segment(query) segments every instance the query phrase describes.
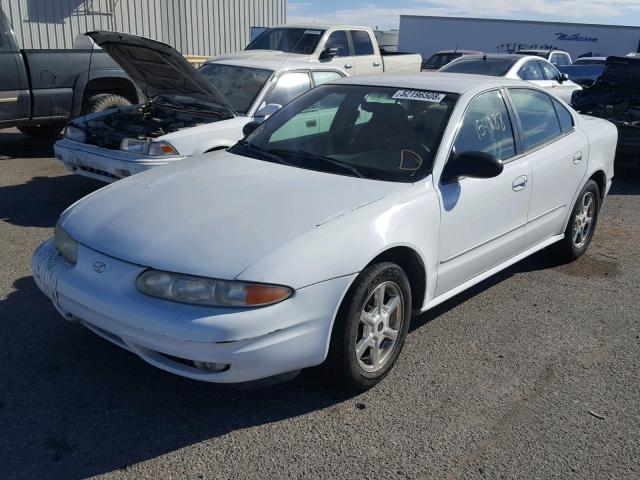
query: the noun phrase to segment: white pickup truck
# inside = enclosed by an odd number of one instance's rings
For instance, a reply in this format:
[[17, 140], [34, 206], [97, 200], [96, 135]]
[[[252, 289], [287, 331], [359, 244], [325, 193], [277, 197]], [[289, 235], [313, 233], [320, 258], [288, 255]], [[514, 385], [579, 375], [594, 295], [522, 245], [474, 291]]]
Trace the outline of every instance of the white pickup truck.
[[379, 47], [372, 29], [367, 27], [344, 25], [327, 25], [313, 24], [311, 25], [291, 25], [268, 28], [246, 47], [243, 51], [216, 57], [217, 60], [242, 59], [288, 58], [304, 62], [318, 62], [344, 69], [350, 76], [383, 73], [420, 72], [422, 59], [421, 55], [398, 52], [388, 52]]

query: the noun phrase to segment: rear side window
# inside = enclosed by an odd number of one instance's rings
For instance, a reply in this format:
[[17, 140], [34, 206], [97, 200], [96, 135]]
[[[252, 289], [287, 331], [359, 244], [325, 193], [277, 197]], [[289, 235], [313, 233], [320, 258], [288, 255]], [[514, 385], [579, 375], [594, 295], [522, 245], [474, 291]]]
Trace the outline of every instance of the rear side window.
[[334, 31], [329, 37], [325, 45], [325, 49], [337, 48], [337, 56], [340, 57], [350, 56], [349, 48], [346, 31]]
[[560, 81], [560, 74], [556, 68], [552, 65], [544, 61], [540, 61], [539, 64], [543, 71], [544, 75], [547, 80]]
[[523, 131], [523, 140], [525, 149], [530, 149], [547, 142], [561, 135], [562, 131], [560, 125], [552, 99], [549, 95], [536, 90], [516, 88], [517, 89], [508, 89], [521, 123]]
[[518, 76], [523, 80], [530, 81], [535, 81], [544, 80], [544, 76], [542, 71], [537, 61], [529, 61], [523, 65], [518, 72]]
[[309, 75], [305, 72], [292, 72], [281, 75], [276, 84], [268, 94], [265, 99], [265, 104], [277, 104], [283, 106], [287, 104], [295, 98], [311, 88]]
[[370, 36], [366, 31], [356, 30], [352, 30], [351, 33], [354, 48], [354, 52], [356, 56], [367, 55], [374, 55], [374, 49], [371, 41]]
[[501, 160], [505, 160], [515, 155], [515, 145], [512, 125], [502, 94], [497, 90], [484, 93], [475, 98], [469, 106], [464, 116], [463, 121], [454, 143], [454, 154], [459, 154], [470, 151], [479, 151], [491, 154]]
[[553, 98], [552, 101], [556, 110], [561, 127], [563, 133], [569, 131], [574, 127], [574, 123], [573, 118], [571, 114], [560, 102]]
[[328, 71], [312, 71], [313, 80], [316, 86], [342, 78], [342, 75], [336, 72]]

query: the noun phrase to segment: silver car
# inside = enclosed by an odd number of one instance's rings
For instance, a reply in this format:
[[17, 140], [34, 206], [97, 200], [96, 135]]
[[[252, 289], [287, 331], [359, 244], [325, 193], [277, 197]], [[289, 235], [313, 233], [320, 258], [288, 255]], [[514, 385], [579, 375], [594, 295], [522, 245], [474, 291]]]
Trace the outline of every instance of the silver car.
[[482, 55], [470, 55], [462, 57], [441, 68], [439, 72], [461, 73], [497, 76], [528, 81], [550, 92], [570, 105], [573, 92], [577, 90], [582, 90], [581, 86], [571, 81], [566, 74], [560, 73], [556, 67], [548, 61], [540, 57], [515, 54], [486, 54]]

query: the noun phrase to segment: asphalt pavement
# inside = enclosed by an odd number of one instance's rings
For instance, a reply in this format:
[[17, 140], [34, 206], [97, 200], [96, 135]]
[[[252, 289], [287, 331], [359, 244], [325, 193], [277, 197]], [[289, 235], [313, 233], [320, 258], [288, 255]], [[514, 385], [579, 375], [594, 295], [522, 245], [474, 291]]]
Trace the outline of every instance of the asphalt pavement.
[[34, 141], [13, 130], [0, 130], [0, 447], [0, 478], [74, 479], [95, 476], [110, 478], [320, 479], [537, 478], [640, 479], [640, 175], [619, 171], [588, 254], [572, 264], [556, 265], [542, 251], [415, 320], [402, 355], [392, 373], [376, 388], [357, 396], [335, 392], [306, 371], [293, 381], [261, 389], [236, 389], [182, 379], [149, 366], [135, 356], [62, 319], [33, 283], [29, 257], [40, 242], [51, 237], [58, 215], [70, 204], [103, 185], [68, 173], [52, 156], [51, 142]]

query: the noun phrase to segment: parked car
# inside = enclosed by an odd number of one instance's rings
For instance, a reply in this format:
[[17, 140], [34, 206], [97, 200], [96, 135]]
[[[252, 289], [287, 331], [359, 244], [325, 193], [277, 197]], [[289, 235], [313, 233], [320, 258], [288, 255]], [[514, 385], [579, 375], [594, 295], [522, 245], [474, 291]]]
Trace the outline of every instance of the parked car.
[[[577, 258], [587, 250], [597, 223], [600, 205], [611, 185], [617, 132], [606, 120], [583, 117], [535, 85], [503, 78], [433, 73], [389, 76], [351, 77], [317, 87], [292, 101], [228, 151], [210, 153], [122, 180], [89, 195], [66, 210], [58, 220], [55, 237], [36, 249], [32, 264], [35, 282], [67, 320], [78, 322], [157, 367], [182, 376], [212, 382], [245, 382], [322, 364], [328, 378], [351, 390], [370, 388], [384, 377], [400, 354], [413, 313], [424, 312], [533, 253], [549, 246], [564, 262]], [[323, 111], [327, 121], [312, 135], [298, 128], [310, 111]]]
[[567, 74], [572, 81], [584, 87], [590, 87], [602, 74], [605, 65], [606, 57], [583, 57], [576, 60], [573, 64], [566, 66], [559, 66], [558, 69], [561, 73]]
[[563, 50], [545, 49], [520, 49], [517, 53], [522, 55], [533, 56], [537, 56], [545, 59], [557, 67], [569, 65], [573, 64], [571, 57], [567, 52]]
[[608, 57], [603, 73], [591, 87], [575, 94], [573, 99], [573, 103], [576, 109], [584, 114], [606, 119], [616, 125], [619, 133], [618, 146], [618, 152], [620, 156], [620, 162], [637, 167], [640, 163], [637, 159], [640, 155], [640, 86], [638, 82], [640, 75], [640, 58], [626, 57]]
[[85, 113], [102, 111], [109, 108], [139, 102], [143, 95], [131, 80], [106, 53], [99, 49], [45, 50], [20, 50], [10, 24], [4, 12], [0, 10], [0, 128], [17, 127], [22, 132], [36, 138], [51, 138], [57, 136], [68, 120]]
[[482, 55], [484, 52], [469, 50], [459, 50], [445, 50], [434, 53], [429, 59], [423, 61], [421, 67], [421, 71], [435, 71], [448, 64], [456, 59], [466, 55]]
[[242, 51], [216, 57], [216, 59], [241, 59], [288, 58], [299, 61], [320, 63], [343, 69], [350, 75], [360, 75], [382, 73], [419, 72], [422, 60], [421, 55], [399, 52], [391, 52], [381, 49], [371, 28], [358, 26], [343, 26], [313, 24], [309, 25], [292, 25], [269, 28], [262, 33]]
[[[329, 65], [304, 63], [285, 59], [257, 60], [250, 59], [207, 62], [196, 71], [173, 47], [146, 38], [110, 32], [93, 32], [88, 34], [114, 58], [148, 96], [146, 104], [123, 107], [75, 119], [66, 127], [64, 137], [54, 145], [55, 155], [73, 173], [108, 182], [114, 181], [148, 169], [182, 160], [188, 156], [230, 147], [243, 137], [243, 127], [252, 120], [266, 118], [298, 95], [314, 86], [347, 75], [342, 71]], [[309, 132], [317, 131], [323, 120], [311, 111], [301, 127]]]
[[481, 56], [477, 55], [471, 55], [460, 58], [440, 69], [438, 72], [475, 74], [497, 76], [528, 81], [551, 92], [564, 101], [570, 103], [573, 92], [583, 88], [568, 79], [567, 75], [561, 73], [549, 62], [541, 58], [533, 56], [524, 56], [516, 54], [486, 54]]

